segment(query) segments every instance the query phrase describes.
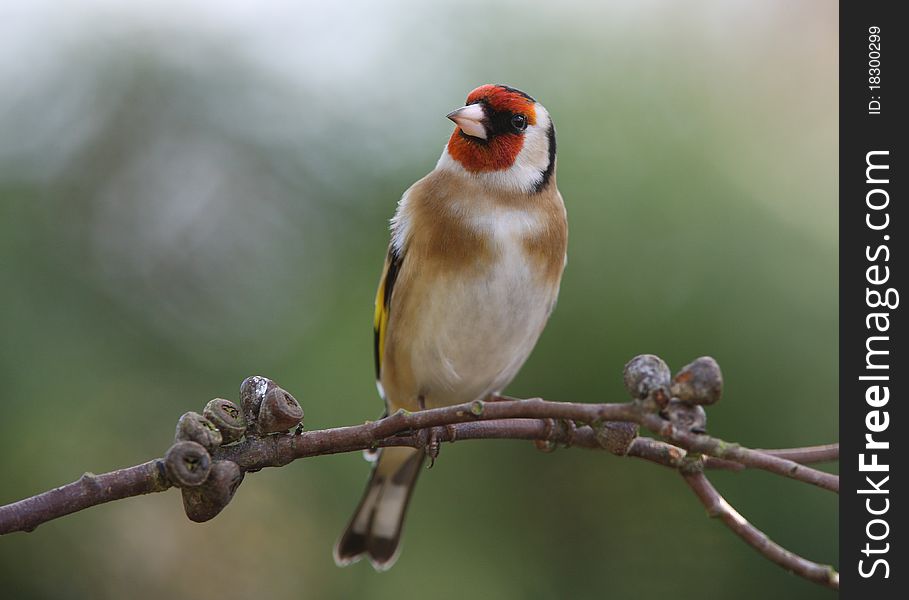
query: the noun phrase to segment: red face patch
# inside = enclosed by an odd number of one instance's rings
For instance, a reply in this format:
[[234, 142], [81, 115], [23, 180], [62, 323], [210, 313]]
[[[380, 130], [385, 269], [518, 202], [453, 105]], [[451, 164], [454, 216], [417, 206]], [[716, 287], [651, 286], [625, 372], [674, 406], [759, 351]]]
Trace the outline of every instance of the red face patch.
[[[457, 126], [448, 143], [448, 149], [451, 156], [470, 172], [498, 171], [511, 167], [523, 147], [523, 134], [508, 132], [495, 133], [485, 140], [464, 135]], [[505, 86], [488, 84], [477, 88], [468, 95], [466, 104], [483, 103], [487, 111], [498, 113], [519, 114], [525, 116], [529, 125], [535, 124], [536, 118], [533, 99], [521, 92]]]
[[505, 170], [512, 166], [523, 146], [523, 136], [515, 134], [505, 134], [499, 135], [487, 141], [474, 138], [462, 134], [460, 128], [456, 128], [448, 143], [448, 149], [451, 156], [470, 172], [479, 172]]

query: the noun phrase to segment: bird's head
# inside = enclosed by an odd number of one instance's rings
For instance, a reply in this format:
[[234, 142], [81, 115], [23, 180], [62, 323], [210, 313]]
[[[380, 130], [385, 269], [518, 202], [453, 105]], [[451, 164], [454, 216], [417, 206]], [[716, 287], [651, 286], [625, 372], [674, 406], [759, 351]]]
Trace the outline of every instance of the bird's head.
[[527, 94], [509, 86], [488, 84], [477, 88], [468, 94], [466, 105], [446, 115], [457, 125], [439, 162], [440, 167], [463, 171], [492, 185], [513, 191], [537, 192], [547, 187], [551, 180], [555, 167], [556, 140], [553, 124], [546, 109]]

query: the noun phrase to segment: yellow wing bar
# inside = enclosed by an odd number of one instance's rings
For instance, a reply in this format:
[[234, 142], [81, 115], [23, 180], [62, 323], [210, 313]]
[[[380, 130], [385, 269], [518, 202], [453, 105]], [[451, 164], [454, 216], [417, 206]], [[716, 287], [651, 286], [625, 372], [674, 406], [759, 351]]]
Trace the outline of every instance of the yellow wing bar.
[[392, 292], [402, 260], [394, 248], [390, 246], [385, 262], [381, 279], [377, 291], [375, 302], [374, 325], [374, 352], [376, 375], [377, 380], [380, 379], [382, 358], [384, 351]]

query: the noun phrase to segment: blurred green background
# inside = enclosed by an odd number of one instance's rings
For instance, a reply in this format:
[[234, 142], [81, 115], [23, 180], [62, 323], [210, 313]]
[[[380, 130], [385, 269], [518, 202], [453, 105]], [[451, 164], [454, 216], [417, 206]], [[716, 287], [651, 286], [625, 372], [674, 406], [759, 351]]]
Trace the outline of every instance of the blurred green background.
[[[238, 384], [250, 373], [271, 376], [303, 401], [308, 429], [358, 423], [381, 414], [372, 376], [372, 300], [387, 242], [387, 222], [402, 191], [433, 167], [452, 126], [443, 116], [480, 83], [505, 82], [535, 95], [553, 114], [559, 134], [559, 183], [570, 214], [570, 257], [558, 307], [535, 352], [509, 390], [512, 395], [588, 401], [622, 401], [621, 366], [638, 352], [658, 353], [675, 369], [703, 353], [717, 357], [726, 377], [726, 399], [709, 412], [712, 433], [756, 447], [825, 443], [837, 439], [837, 7], [826, 1], [477, 2], [185, 2], [41, 1], [0, 6], [0, 373], [3, 383], [0, 429], [0, 504], [94, 473], [134, 464], [164, 453], [179, 415], [218, 395], [236, 399]], [[330, 550], [361, 494], [369, 468], [358, 454], [316, 458], [249, 476], [231, 505], [210, 524], [188, 523], [176, 491], [104, 505], [42, 526], [36, 532], [0, 538], [0, 595], [10, 598], [243, 598], [270, 592], [288, 598], [483, 598], [828, 597], [828, 592], [786, 573], [747, 547], [707, 515], [675, 474], [647, 463], [576, 449], [540, 454], [528, 442], [488, 441], [449, 445], [416, 489], [399, 564], [382, 575], [362, 563], [344, 570], [334, 567]], [[761, 473], [715, 474], [715, 483], [745, 515], [778, 542], [816, 561], [837, 563], [836, 496]]]

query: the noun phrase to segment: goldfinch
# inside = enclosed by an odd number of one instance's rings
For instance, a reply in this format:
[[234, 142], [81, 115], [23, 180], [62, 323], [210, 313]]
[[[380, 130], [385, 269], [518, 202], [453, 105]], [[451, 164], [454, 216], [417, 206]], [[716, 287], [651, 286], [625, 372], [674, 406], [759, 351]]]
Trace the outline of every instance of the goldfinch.
[[[567, 254], [567, 222], [564, 204], [556, 185], [556, 139], [553, 123], [546, 109], [527, 94], [505, 85], [483, 85], [468, 94], [466, 105], [446, 115], [456, 126], [434, 170], [410, 187], [401, 198], [391, 222], [391, 239], [376, 297], [374, 328], [377, 386], [389, 414], [401, 409], [414, 411], [483, 399], [499, 392], [511, 382], [532, 351], [555, 305]], [[364, 495], [334, 550], [335, 561], [342, 567], [366, 555], [377, 570], [389, 569], [397, 558], [404, 516], [426, 453], [404, 447], [380, 450]]]

